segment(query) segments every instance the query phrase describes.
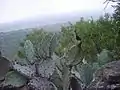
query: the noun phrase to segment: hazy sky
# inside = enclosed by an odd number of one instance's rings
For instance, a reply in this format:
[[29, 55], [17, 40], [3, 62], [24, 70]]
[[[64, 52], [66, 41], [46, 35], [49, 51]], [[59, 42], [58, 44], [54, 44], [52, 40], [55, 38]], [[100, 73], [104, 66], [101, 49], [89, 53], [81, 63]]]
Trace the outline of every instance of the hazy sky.
[[65, 13], [75, 11], [87, 11], [102, 10], [105, 5], [103, 5], [103, 2], [106, 0], [0, 0], [0, 23], [12, 22], [13, 21], [19, 20], [30, 17], [38, 16], [43, 17], [44, 15], [55, 14]]

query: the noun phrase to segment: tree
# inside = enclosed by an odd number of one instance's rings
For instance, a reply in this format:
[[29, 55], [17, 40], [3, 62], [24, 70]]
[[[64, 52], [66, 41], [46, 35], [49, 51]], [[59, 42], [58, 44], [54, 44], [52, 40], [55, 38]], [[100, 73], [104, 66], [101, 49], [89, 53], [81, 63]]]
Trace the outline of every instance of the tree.
[[116, 10], [114, 10], [113, 17], [112, 17], [114, 21], [113, 24], [114, 22], [114, 29], [113, 27], [114, 31], [118, 32], [117, 33], [116, 38], [116, 42], [117, 46], [116, 50], [115, 50], [118, 55], [120, 55], [119, 51], [120, 53], [119, 49], [120, 51], [120, 41], [119, 43], [120, 39], [120, 0], [106, 0], [107, 3], [111, 2], [116, 4], [111, 6]]
[[76, 43], [80, 42], [80, 44], [79, 49], [80, 47], [82, 51], [81, 52], [83, 56], [84, 56], [86, 60], [91, 61], [92, 61], [96, 60], [97, 54], [98, 54], [104, 49], [111, 50], [109, 51], [115, 50], [117, 42], [116, 44], [116, 35], [118, 34], [117, 31], [114, 30], [114, 24], [112, 22], [114, 21], [110, 18], [112, 17], [108, 14], [105, 14], [105, 15], [101, 17], [97, 20], [96, 21], [94, 20], [85, 20], [82, 18], [83, 19], [77, 22], [76, 23], [76, 24], [65, 27], [62, 27], [61, 34], [60, 43], [58, 48], [58, 52], [60, 53], [64, 53], [64, 52], [68, 51], [69, 48]]

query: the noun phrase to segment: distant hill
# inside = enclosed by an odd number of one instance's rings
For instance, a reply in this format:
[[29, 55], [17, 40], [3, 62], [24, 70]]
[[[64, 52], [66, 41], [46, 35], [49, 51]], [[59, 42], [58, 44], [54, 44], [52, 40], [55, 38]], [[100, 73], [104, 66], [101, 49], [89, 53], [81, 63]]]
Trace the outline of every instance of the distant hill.
[[0, 33], [0, 41], [1, 45], [0, 45], [2, 49], [2, 54], [7, 57], [7, 58], [12, 59], [16, 52], [17, 52], [19, 45], [20, 42], [23, 41], [23, 40], [25, 37], [30, 31], [26, 30], [19, 30], [17, 31], [13, 31], [4, 33]]
[[65, 23], [69, 21], [71, 22], [75, 22], [77, 21], [82, 17], [84, 17], [86, 19], [91, 18], [92, 15], [95, 20], [97, 18], [104, 13], [100, 12], [102, 11], [95, 11], [93, 12], [73, 12], [65, 14], [53, 15], [47, 16], [47, 15], [43, 17], [38, 16], [34, 17], [33, 17], [19, 21], [12, 22], [10, 23], [6, 23], [0, 24], [0, 31], [5, 31], [3, 32], [8, 31], [18, 30], [20, 29], [31, 28], [42, 27], [46, 25], [51, 27], [51, 25], [53, 25], [57, 23]]

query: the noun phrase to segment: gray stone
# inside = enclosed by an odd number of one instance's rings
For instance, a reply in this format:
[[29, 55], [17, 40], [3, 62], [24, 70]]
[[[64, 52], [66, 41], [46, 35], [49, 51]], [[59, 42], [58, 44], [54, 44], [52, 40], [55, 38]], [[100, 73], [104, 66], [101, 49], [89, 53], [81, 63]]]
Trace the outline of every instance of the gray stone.
[[114, 61], [109, 63], [105, 65], [100, 69], [95, 72], [93, 81], [91, 83], [87, 88], [87, 90], [120, 90], [120, 60], [118, 61]]

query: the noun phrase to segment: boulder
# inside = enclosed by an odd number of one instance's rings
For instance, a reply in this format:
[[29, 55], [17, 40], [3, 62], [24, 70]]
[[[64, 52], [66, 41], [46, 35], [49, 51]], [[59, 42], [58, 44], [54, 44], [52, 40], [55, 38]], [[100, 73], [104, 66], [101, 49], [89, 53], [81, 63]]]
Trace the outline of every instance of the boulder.
[[109, 63], [105, 65], [101, 68], [95, 72], [93, 77], [94, 77], [92, 82], [91, 83], [87, 88], [87, 90], [120, 90], [120, 60], [118, 61], [114, 61]]
[[4, 77], [6, 74], [10, 69], [10, 61], [6, 58], [0, 55], [0, 83], [4, 78]]

